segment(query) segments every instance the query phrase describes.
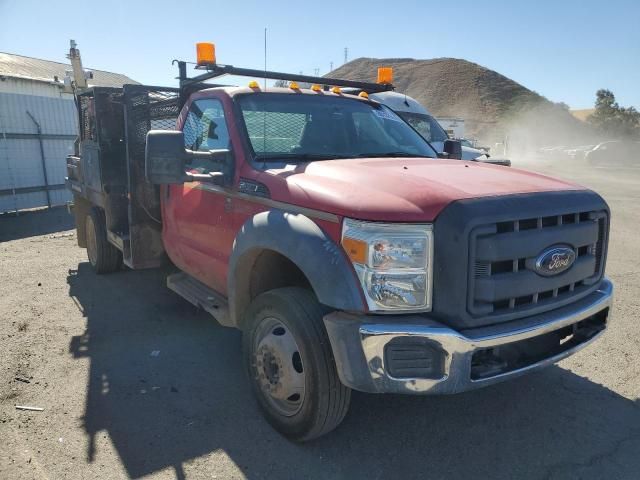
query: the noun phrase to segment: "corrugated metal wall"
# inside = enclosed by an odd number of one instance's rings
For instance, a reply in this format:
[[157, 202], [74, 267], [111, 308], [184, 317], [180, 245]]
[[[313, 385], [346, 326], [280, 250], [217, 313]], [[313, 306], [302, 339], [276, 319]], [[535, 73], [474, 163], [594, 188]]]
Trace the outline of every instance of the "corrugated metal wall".
[[0, 213], [9, 211], [46, 206], [48, 202], [39, 139], [36, 125], [26, 112], [30, 112], [41, 128], [45, 165], [49, 188], [49, 199], [52, 205], [63, 204], [71, 199], [71, 195], [64, 187], [64, 180], [66, 173], [66, 155], [73, 152], [73, 145], [77, 132], [75, 105], [72, 96], [62, 93], [59, 87], [42, 82], [17, 79], [8, 79], [0, 82]]

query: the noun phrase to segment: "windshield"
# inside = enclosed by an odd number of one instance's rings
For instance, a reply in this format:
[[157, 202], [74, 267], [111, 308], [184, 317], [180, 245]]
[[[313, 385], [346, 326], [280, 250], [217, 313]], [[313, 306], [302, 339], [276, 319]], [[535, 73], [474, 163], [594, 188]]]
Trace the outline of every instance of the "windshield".
[[412, 129], [387, 107], [355, 99], [325, 95], [255, 93], [237, 96], [237, 102], [240, 106], [251, 146], [257, 160], [281, 159], [305, 161], [338, 158], [400, 156], [436, 157], [437, 153]]
[[449, 138], [447, 134], [437, 121], [430, 115], [420, 113], [404, 112], [398, 112], [399, 115], [405, 120], [425, 138], [429, 143], [438, 142], [443, 142]]

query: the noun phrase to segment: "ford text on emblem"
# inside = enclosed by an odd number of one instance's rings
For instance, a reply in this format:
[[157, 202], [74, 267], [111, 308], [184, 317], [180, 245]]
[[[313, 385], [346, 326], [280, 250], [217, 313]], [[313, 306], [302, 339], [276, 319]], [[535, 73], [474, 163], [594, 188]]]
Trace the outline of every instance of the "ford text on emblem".
[[567, 246], [554, 246], [545, 250], [537, 257], [535, 265], [535, 271], [539, 274], [545, 276], [550, 276], [558, 274], [569, 269], [574, 262], [576, 257], [575, 251], [571, 248]]

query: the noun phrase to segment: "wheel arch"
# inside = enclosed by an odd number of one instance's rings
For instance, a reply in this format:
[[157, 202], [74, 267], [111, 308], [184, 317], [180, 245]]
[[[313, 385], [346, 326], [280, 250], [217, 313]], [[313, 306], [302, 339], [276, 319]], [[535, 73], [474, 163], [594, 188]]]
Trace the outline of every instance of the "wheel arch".
[[256, 295], [271, 288], [307, 284], [315, 293], [320, 303], [332, 308], [351, 311], [362, 311], [366, 309], [361, 289], [352, 266], [341, 248], [309, 217], [275, 209], [257, 214], [246, 221], [236, 236], [229, 264], [228, 291], [231, 324], [240, 328], [246, 308]]

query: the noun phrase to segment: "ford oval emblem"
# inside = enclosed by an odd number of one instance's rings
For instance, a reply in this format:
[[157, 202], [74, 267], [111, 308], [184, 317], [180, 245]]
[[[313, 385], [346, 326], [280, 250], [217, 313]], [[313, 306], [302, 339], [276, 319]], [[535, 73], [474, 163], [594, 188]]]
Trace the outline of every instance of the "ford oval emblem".
[[571, 267], [575, 260], [576, 256], [575, 250], [573, 248], [566, 246], [554, 246], [546, 249], [537, 257], [535, 264], [535, 271], [542, 276], [552, 276], [565, 271]]

